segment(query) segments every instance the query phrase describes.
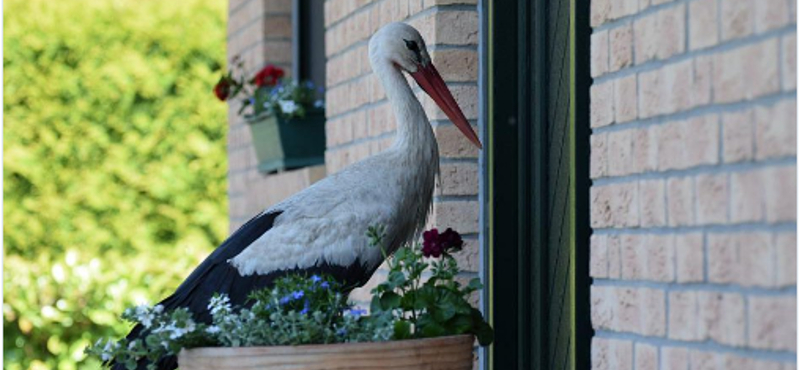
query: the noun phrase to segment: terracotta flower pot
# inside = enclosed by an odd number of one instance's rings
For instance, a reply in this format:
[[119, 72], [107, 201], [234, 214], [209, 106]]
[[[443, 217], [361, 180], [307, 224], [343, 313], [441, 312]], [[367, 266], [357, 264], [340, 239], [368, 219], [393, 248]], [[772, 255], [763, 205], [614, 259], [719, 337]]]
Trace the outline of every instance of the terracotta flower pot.
[[258, 347], [239, 347], [235, 348], [221, 347], [196, 348], [181, 351], [178, 357], [178, 362], [180, 370], [235, 370], [274, 369], [278, 370], [367, 369], [388, 369], [469, 370], [473, 368], [473, 349], [474, 339], [471, 334], [445, 337], [399, 341], [316, 345]]

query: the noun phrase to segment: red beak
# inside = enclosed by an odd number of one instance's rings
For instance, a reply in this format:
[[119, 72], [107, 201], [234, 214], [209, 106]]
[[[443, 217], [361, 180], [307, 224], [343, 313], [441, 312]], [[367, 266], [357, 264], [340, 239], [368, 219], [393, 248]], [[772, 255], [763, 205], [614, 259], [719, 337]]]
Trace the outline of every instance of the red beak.
[[427, 66], [419, 65], [418, 71], [410, 74], [425, 92], [431, 97], [447, 116], [468, 139], [479, 148], [483, 147], [477, 135], [472, 128], [438, 72], [431, 62]]

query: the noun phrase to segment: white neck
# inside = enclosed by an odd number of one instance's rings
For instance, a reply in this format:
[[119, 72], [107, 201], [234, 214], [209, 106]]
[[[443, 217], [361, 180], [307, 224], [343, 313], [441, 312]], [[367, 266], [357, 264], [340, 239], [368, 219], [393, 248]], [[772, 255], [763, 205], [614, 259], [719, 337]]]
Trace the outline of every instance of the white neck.
[[393, 108], [397, 124], [397, 133], [393, 148], [406, 151], [410, 149], [424, 150], [435, 144], [435, 138], [428, 119], [423, 109], [402, 73], [389, 61], [373, 62], [373, 70], [382, 83], [389, 101]]

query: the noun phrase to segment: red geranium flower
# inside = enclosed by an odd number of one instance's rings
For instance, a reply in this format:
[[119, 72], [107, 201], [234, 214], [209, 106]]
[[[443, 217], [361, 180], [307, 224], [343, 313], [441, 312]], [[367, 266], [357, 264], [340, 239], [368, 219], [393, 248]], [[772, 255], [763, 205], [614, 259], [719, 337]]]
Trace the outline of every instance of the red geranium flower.
[[227, 99], [230, 93], [230, 89], [231, 87], [230, 82], [227, 77], [223, 76], [219, 81], [214, 88], [214, 93], [220, 101], [224, 101]]
[[257, 87], [268, 86], [274, 86], [278, 81], [278, 80], [284, 76], [284, 71], [280, 68], [272, 65], [268, 65], [265, 67], [254, 76], [253, 82]]

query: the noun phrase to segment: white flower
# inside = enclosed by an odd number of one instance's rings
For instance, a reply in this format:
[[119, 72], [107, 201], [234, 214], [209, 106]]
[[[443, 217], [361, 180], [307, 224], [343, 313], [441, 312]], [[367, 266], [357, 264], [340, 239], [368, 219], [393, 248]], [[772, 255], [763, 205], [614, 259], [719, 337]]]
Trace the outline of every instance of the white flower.
[[221, 295], [212, 297], [207, 308], [208, 308], [213, 316], [214, 316], [221, 312], [226, 313], [231, 311], [230, 298], [226, 295]]
[[280, 106], [282, 111], [286, 114], [291, 114], [295, 112], [298, 108], [296, 103], [294, 101], [288, 100], [281, 100], [278, 102]]
[[317, 108], [323, 108], [325, 104], [323, 100], [316, 100], [314, 103], [314, 107]]
[[163, 312], [164, 308], [162, 305], [157, 305], [153, 308], [153, 312], [156, 312], [154, 313], [159, 314]]
[[209, 326], [206, 330], [207, 333], [212, 334], [218, 333], [222, 330], [217, 326]]

